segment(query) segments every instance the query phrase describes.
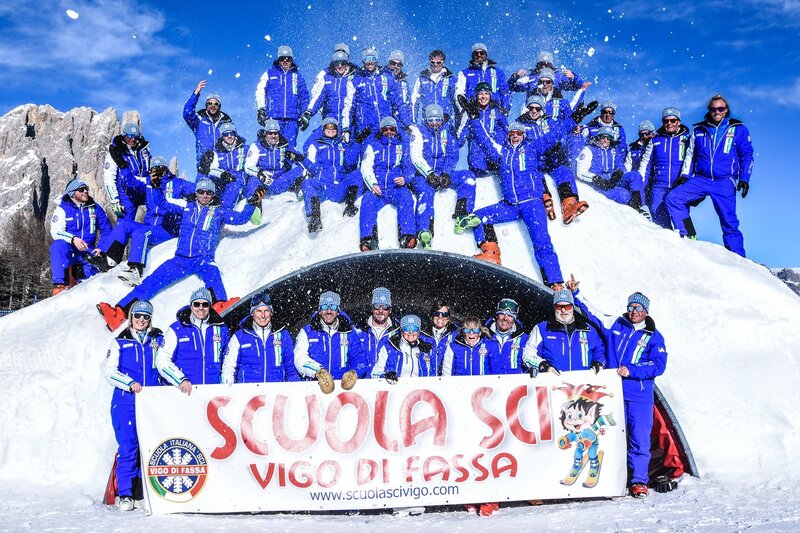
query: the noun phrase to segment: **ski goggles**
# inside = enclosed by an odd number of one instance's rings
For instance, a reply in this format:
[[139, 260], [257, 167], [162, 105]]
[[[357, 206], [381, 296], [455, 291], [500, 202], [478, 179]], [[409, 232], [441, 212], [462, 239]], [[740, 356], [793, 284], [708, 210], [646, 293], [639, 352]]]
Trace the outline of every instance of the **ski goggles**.
[[337, 311], [339, 310], [339, 306], [335, 304], [323, 304], [319, 306], [319, 310], [322, 311]]
[[630, 312], [636, 312], [640, 313], [645, 311], [644, 307], [638, 304], [633, 304], [635, 305], [628, 305], [627, 307], [627, 311]]
[[573, 309], [573, 304], [570, 304], [566, 303], [564, 304], [558, 304], [554, 305], [555, 310], [558, 311], [569, 311]]
[[401, 328], [403, 332], [410, 333], [416, 333], [420, 331], [419, 327], [415, 325], [406, 325]]
[[430, 118], [426, 118], [426, 123], [432, 124], [441, 123], [443, 122], [443, 119], [440, 117], [428, 117]]
[[432, 60], [429, 62], [431, 66], [439, 66], [444, 65], [444, 61], [438, 61]]
[[519, 304], [514, 300], [509, 298], [505, 298], [500, 301], [498, 305], [496, 314], [507, 314], [516, 317], [519, 311]]
[[362, 59], [363, 63], [377, 63], [378, 59], [376, 55], [367, 55]]
[[462, 329], [464, 334], [468, 335], [469, 334], [480, 334], [482, 330], [478, 327], [479, 328], [471, 328], [465, 327]]
[[216, 101], [207, 101], [205, 105], [207, 106], [205, 107], [220, 107], [220, 102]]

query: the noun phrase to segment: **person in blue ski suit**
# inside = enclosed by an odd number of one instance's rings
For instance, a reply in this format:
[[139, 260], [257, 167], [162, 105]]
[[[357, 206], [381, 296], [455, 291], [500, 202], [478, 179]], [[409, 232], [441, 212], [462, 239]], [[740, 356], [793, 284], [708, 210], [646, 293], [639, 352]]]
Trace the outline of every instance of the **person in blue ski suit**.
[[638, 170], [642, 176], [645, 184], [646, 200], [649, 198], [648, 190], [650, 186], [650, 176], [649, 169], [644, 168], [649, 158], [649, 153], [652, 148], [651, 142], [655, 134], [655, 129], [653, 123], [649, 120], [644, 120], [639, 123], [638, 132], [638, 138], [629, 144], [624, 166], [626, 172], [633, 170]]
[[263, 129], [257, 131], [257, 141], [251, 144], [247, 150], [244, 166], [244, 170], [251, 180], [257, 180], [266, 187], [265, 195], [275, 195], [290, 191], [297, 193], [301, 188], [307, 170], [303, 165], [304, 156], [293, 150], [288, 140], [281, 134], [279, 121], [268, 118]]
[[176, 320], [164, 333], [164, 344], [155, 359], [155, 364], [160, 374], [168, 383], [177, 387], [185, 394], [190, 395], [193, 384], [221, 384], [221, 371], [230, 338], [229, 329], [218, 313], [211, 307], [212, 295], [208, 289], [202, 287], [192, 292], [189, 305], [183, 307], [176, 314]]
[[103, 373], [106, 379], [114, 389], [112, 396], [110, 413], [113, 427], [118, 446], [118, 456], [116, 466], [117, 491], [120, 497], [120, 511], [133, 511], [135, 497], [142, 498], [141, 469], [139, 458], [139, 446], [136, 424], [135, 395], [141, 392], [144, 387], [157, 386], [161, 385], [160, 377], [155, 365], [155, 358], [164, 341], [162, 332], [152, 326], [153, 307], [149, 301], [140, 301], [131, 308], [128, 326], [109, 345], [103, 367]]
[[139, 206], [145, 204], [146, 185], [150, 162], [149, 143], [142, 135], [138, 125], [128, 122], [123, 127], [123, 133], [114, 137], [110, 145], [104, 161], [103, 180], [112, 210], [118, 219], [134, 220]]
[[197, 181], [195, 197], [187, 200], [174, 200], [175, 203], [168, 202], [160, 189], [155, 189], [159, 205], [165, 212], [182, 213], [181, 224], [175, 256], [160, 265], [135, 288], [120, 300], [114, 307], [102, 301], [97, 307], [112, 332], [124, 321], [127, 309], [137, 300], [150, 299], [170, 284], [195, 274], [214, 292], [216, 312], [221, 312], [239, 298], [229, 300], [214, 256], [222, 224], [242, 225], [248, 222], [263, 196], [263, 187], [257, 184], [242, 211], [235, 211], [220, 206], [215, 194], [215, 185], [208, 178]]
[[681, 174], [687, 181], [677, 186], [667, 196], [667, 208], [674, 226], [682, 236], [688, 236], [689, 207], [709, 195], [719, 218], [722, 229], [724, 246], [731, 251], [745, 257], [745, 251], [736, 210], [736, 192], [741, 191], [743, 200], [747, 195], [753, 167], [753, 149], [748, 128], [740, 120], [730, 117], [730, 110], [727, 100], [722, 96], [717, 94], [710, 99], [705, 119], [695, 125], [690, 146], [691, 157], [687, 156]]
[[554, 73], [554, 78], [553, 80], [555, 88], [562, 92], [567, 91], [578, 91], [585, 82], [578, 75], [571, 70], [566, 68], [559, 70], [554, 64], [554, 57], [552, 53], [547, 51], [542, 51], [538, 53], [536, 65], [531, 69], [521, 69], [511, 75], [508, 80], [508, 85], [511, 92], [526, 92], [526, 97], [536, 93], [539, 83], [541, 72], [546, 69]]
[[365, 355], [368, 368], [372, 369], [375, 364], [379, 347], [382, 341], [399, 328], [399, 323], [391, 316], [392, 310], [391, 292], [386, 287], [376, 287], [372, 292], [371, 309], [371, 313], [361, 331], [361, 340], [365, 351]]
[[165, 196], [171, 199], [179, 199], [194, 193], [194, 184], [177, 177], [169, 171], [165, 157], [157, 156], [151, 159], [150, 177], [147, 188], [145, 217], [142, 223], [125, 220], [119, 220], [107, 239], [103, 239], [99, 246], [101, 253], [95, 258], [89, 258], [89, 261], [104, 273], [122, 260], [126, 243], [130, 240], [130, 246], [126, 268], [118, 274], [118, 278], [132, 286], [136, 286], [141, 282], [143, 270], [146, 266], [150, 247], [163, 243], [178, 236], [181, 218], [180, 213], [165, 212], [159, 205], [154, 191], [153, 184], [163, 189]]
[[[221, 100], [218, 94], [211, 93], [205, 100], [205, 108], [198, 111], [196, 109], [201, 92], [206, 86], [206, 80], [201, 80], [194, 91], [190, 95], [183, 109], [183, 117], [186, 123], [195, 135], [196, 145], [196, 163], [199, 164], [203, 155], [209, 150], [213, 150], [216, 143], [221, 138], [220, 127], [224, 122], [232, 122], [231, 117], [226, 113], [221, 111]], [[198, 179], [206, 176], [200, 175]]]
[[343, 389], [352, 388], [358, 378], [368, 377], [370, 369], [360, 333], [349, 317], [340, 307], [341, 301], [339, 295], [332, 291], [324, 291], [320, 296], [318, 309], [311, 315], [310, 322], [303, 327], [295, 339], [294, 360], [295, 367], [302, 378], [309, 380], [316, 379], [324, 393], [331, 393], [334, 387], [333, 379], [341, 380]]
[[323, 118], [331, 117], [335, 119], [338, 124], [342, 124], [348, 85], [358, 67], [349, 61], [349, 55], [340, 49], [333, 53], [329, 67], [319, 72], [310, 91], [310, 99], [306, 109], [300, 119], [300, 126], [304, 131], [309, 121], [317, 112], [321, 112]]
[[667, 353], [664, 339], [649, 313], [650, 301], [643, 293], [636, 292], [629, 296], [626, 313], [617, 318], [601, 313], [587, 302], [578, 297], [578, 282], [573, 278], [566, 285], [572, 292], [575, 304], [582, 309], [590, 321], [603, 328], [606, 346], [607, 368], [616, 368], [622, 380], [628, 447], [627, 459], [631, 494], [638, 497], [646, 496], [650, 458], [651, 434], [653, 419], [655, 378], [663, 374], [667, 363]]
[[481, 325], [480, 320], [476, 317], [467, 317], [464, 322], [461, 330], [446, 346], [442, 355], [442, 376], [457, 376], [488, 375], [492, 373], [489, 364], [490, 359], [497, 359], [499, 355], [499, 347], [496, 341], [492, 339], [489, 331]]
[[[542, 201], [542, 184], [541, 159], [544, 153], [568, 133], [597, 105], [595, 101], [586, 106], [582, 104], [566, 119], [556, 122], [552, 128], [540, 138], [525, 139], [525, 126], [516, 122], [509, 127], [507, 140], [501, 144], [492, 139], [484, 127], [477, 128], [479, 141], [499, 159], [501, 186], [504, 198], [501, 202], [481, 209], [456, 221], [456, 232], [459, 233], [470, 227], [475, 228], [474, 239], [482, 251], [476, 258], [501, 265], [500, 249], [492, 226], [496, 223], [508, 222], [522, 218], [526, 225], [533, 246], [534, 258], [540, 267], [544, 285], [560, 285], [563, 281], [560, 266], [548, 232], [546, 211]], [[474, 116], [474, 109], [469, 112]]]
[[650, 150], [644, 154], [641, 165], [647, 174], [650, 194], [649, 206], [654, 222], [663, 228], [672, 229], [671, 220], [667, 209], [666, 200], [667, 195], [679, 182], [683, 166], [686, 160], [692, 158], [691, 143], [692, 136], [689, 129], [681, 123], [680, 111], [672, 106], [663, 110], [662, 115], [662, 125], [650, 141]]
[[595, 138], [600, 130], [605, 127], [611, 129], [614, 148], [617, 153], [616, 159], [624, 163], [627, 153], [627, 144], [625, 130], [622, 124], [618, 123], [614, 118], [617, 108], [616, 104], [611, 101], [604, 101], [600, 108], [600, 114], [589, 121], [582, 130], [582, 135], [587, 143], [593, 138]]
[[50, 247], [50, 256], [52, 288], [52, 294], [55, 295], [67, 289], [72, 285], [71, 278], [78, 282], [97, 273], [98, 269], [88, 260], [89, 256], [100, 254], [101, 250], [96, 245], [98, 241], [97, 236], [98, 230], [103, 240], [112, 232], [111, 224], [105, 212], [89, 194], [87, 184], [76, 177], [69, 182], [58, 206], [54, 211], [51, 219], [50, 232], [53, 241]]
[[577, 161], [576, 175], [581, 180], [591, 185], [594, 189], [615, 202], [627, 205], [635, 209], [646, 218], [650, 220], [650, 213], [648, 207], [643, 203], [644, 191], [643, 175], [637, 170], [625, 171], [624, 159], [620, 159], [619, 151], [615, 149], [613, 137], [614, 133], [612, 128], [604, 126], [598, 129], [587, 145], [582, 150]]
[[[568, 156], [568, 149], [565, 142], [559, 142], [544, 153], [542, 160], [542, 172], [550, 175], [556, 183], [558, 196], [561, 202], [562, 219], [565, 224], [569, 224], [578, 216], [587, 210], [589, 206], [587, 202], [579, 200], [574, 173], [569, 165]], [[543, 96], [539, 94], [533, 94], [527, 98], [526, 104], [528, 112], [518, 117], [516, 121], [527, 127], [526, 134], [527, 138], [537, 138], [542, 136], [552, 128], [556, 121], [545, 114], [546, 103]], [[546, 182], [543, 180], [543, 200], [549, 220], [554, 220], [556, 216], [554, 210], [552, 196]], [[581, 100], [586, 87], [581, 87]]]
[[367, 48], [362, 51], [362, 59], [363, 65], [354, 75], [348, 85], [348, 90], [342, 120], [342, 134], [345, 142], [350, 142], [352, 133], [354, 138], [363, 136], [364, 131], [368, 130], [373, 133], [379, 131], [381, 122], [388, 117], [392, 117], [405, 130], [412, 122], [408, 106], [403, 101], [402, 88], [395, 78], [394, 73], [388, 70], [382, 70], [378, 65], [378, 51], [374, 48]]
[[440, 370], [434, 341], [420, 332], [421, 320], [417, 315], [404, 315], [401, 320], [399, 327], [381, 340], [376, 362], [371, 373], [372, 378], [382, 378], [393, 384], [401, 377], [425, 377], [438, 376]]
[[[384, 67], [384, 71], [393, 73], [395, 78], [399, 86], [402, 104], [405, 109], [403, 115], [408, 121], [407, 125], [413, 124], [413, 112], [411, 106], [411, 92], [408, 81], [408, 73], [403, 72], [405, 57], [401, 50], [392, 50], [389, 54], [387, 65]], [[396, 120], [401, 120], [399, 114], [399, 109], [394, 116]]]
[[571, 291], [566, 288], [554, 292], [553, 303], [553, 315], [535, 325], [531, 332], [522, 356], [523, 365], [535, 376], [539, 372], [547, 372], [552, 368], [558, 372], [593, 369], [597, 373], [606, 366], [606, 351], [603, 331], [586, 320], [585, 316], [574, 313], [574, 301]]
[[334, 117], [327, 117], [322, 120], [321, 134], [308, 144], [305, 153], [305, 166], [309, 175], [302, 183], [302, 190], [305, 207], [305, 213], [308, 218], [308, 232], [313, 233], [322, 230], [321, 211], [321, 202], [327, 200], [345, 204], [343, 216], [351, 217], [359, 213], [355, 204], [362, 186], [362, 176], [360, 170], [347, 170], [356, 166], [359, 156], [359, 146], [355, 143], [345, 143], [338, 134], [338, 124]]
[[200, 174], [206, 176], [214, 182], [221, 205], [226, 208], [231, 208], [241, 199], [241, 195], [246, 183], [245, 162], [248, 150], [245, 139], [237, 134], [236, 127], [232, 122], [226, 122], [220, 126], [220, 138], [215, 144], [213, 149], [207, 151], [202, 157], [198, 167]]
[[431, 339], [434, 343], [436, 347], [437, 357], [440, 363], [447, 343], [451, 340], [461, 331], [461, 327], [452, 317], [450, 304], [440, 299], [435, 299], [431, 305], [430, 318], [430, 333], [423, 332], [423, 336]]
[[452, 125], [445, 123], [443, 110], [438, 104], [430, 104], [425, 111], [425, 125], [418, 127], [412, 127], [414, 131], [410, 145], [410, 153], [412, 162], [417, 171], [412, 183], [413, 189], [417, 196], [416, 219], [417, 235], [424, 248], [429, 248], [434, 232], [434, 197], [436, 190], [450, 188], [458, 191], [454, 217], [464, 216], [474, 210], [475, 202], [475, 174], [469, 170], [455, 170], [463, 140], [459, 139]]
[[478, 114], [474, 120], [466, 112], [462, 115], [457, 134], [463, 141], [465, 135], [468, 146], [468, 168], [477, 177], [482, 177], [498, 170], [496, 158], [479, 140], [478, 129], [484, 129], [495, 141], [500, 142], [506, 137], [508, 124], [506, 116], [502, 111], [499, 104], [493, 97], [491, 87], [487, 82], [478, 83], [475, 89], [476, 95], [467, 105]]
[[393, 117], [384, 117], [381, 122], [379, 133], [365, 142], [361, 165], [361, 172], [367, 191], [363, 196], [360, 213], [360, 250], [365, 251], [377, 249], [378, 243], [377, 218], [379, 210], [389, 204], [396, 206], [401, 248], [414, 248], [416, 244], [414, 212], [414, 198], [407, 184], [413, 179], [414, 171], [409, 152], [409, 141], [405, 135], [401, 136], [397, 130], [397, 123]]
[[445, 53], [440, 50], [433, 50], [429, 55], [429, 68], [420, 72], [413, 88], [411, 98], [412, 117], [415, 123], [423, 126], [424, 120], [424, 110], [430, 105], [435, 104], [441, 107], [444, 114], [450, 119], [455, 119], [455, 86], [456, 80], [450, 70], [444, 66], [445, 60]]
[[504, 71], [498, 67], [495, 61], [488, 58], [488, 49], [484, 43], [476, 43], [472, 45], [471, 59], [468, 66], [460, 71], [457, 78], [455, 90], [456, 105], [460, 112], [464, 112], [458, 97], [463, 96], [470, 102], [477, 94], [477, 87], [479, 83], [483, 82], [489, 85], [491, 92], [495, 97], [501, 113], [507, 117], [511, 104], [511, 96]]
[[524, 330], [523, 326], [517, 319], [520, 306], [515, 300], [508, 298], [502, 298], [498, 304], [495, 317], [486, 321], [484, 325], [490, 332], [493, 340], [497, 343], [499, 349], [496, 356], [489, 358], [489, 369], [491, 374], [518, 374], [522, 372], [522, 355], [528, 340], [529, 336]]
[[299, 376], [294, 366], [294, 342], [290, 333], [285, 326], [276, 327], [272, 321], [274, 310], [270, 295], [266, 293], [259, 293], [250, 299], [250, 314], [239, 322], [239, 330], [230, 338], [222, 365], [221, 380], [222, 384], [279, 382], [298, 381]]
[[[309, 94], [305, 80], [294, 61], [292, 49], [287, 46], [280, 46], [277, 53], [279, 58], [273, 62], [273, 66], [262, 75], [257, 86], [255, 95], [257, 111], [257, 118], [259, 125], [264, 126], [267, 119], [276, 119], [280, 124], [280, 129], [283, 135], [287, 139], [290, 148], [294, 149], [297, 139], [300, 116], [307, 110], [309, 102]], [[306, 119], [304, 130], [308, 124]]]

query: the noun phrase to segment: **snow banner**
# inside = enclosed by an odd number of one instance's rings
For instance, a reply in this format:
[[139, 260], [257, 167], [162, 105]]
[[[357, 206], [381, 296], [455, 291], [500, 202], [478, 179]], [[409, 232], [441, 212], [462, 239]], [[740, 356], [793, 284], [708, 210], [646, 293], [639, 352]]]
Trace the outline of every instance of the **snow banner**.
[[612, 369], [596, 374], [592, 371], [570, 372], [558, 376], [548, 373], [532, 379], [525, 375], [401, 379], [395, 386], [383, 380], [359, 380], [353, 390], [322, 394], [315, 382], [197, 386], [188, 397], [173, 387], [149, 387], [137, 396], [137, 423], [148, 504], [151, 513], [211, 513], [310, 510], [343, 510], [562, 498], [610, 497], [624, 494], [626, 478], [626, 443], [621, 380]]

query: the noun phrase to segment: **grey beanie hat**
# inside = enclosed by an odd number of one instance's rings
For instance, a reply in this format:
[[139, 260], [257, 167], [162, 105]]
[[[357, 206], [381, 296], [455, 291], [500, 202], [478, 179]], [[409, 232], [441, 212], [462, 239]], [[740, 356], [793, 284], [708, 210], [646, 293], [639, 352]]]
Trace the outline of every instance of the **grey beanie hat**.
[[540, 51], [537, 56], [537, 63], [545, 62], [548, 63], [553, 64], [554, 60], [554, 57], [552, 53], [547, 51]]
[[196, 182], [195, 187], [195, 191], [205, 190], [210, 191], [216, 195], [216, 188], [214, 182], [210, 179], [206, 178], [202, 178]]
[[437, 104], [431, 104], [425, 107], [425, 118], [428, 119], [433, 118], [437, 118], [443, 121], [444, 115], [443, 110], [441, 106]]
[[134, 313], [143, 313], [152, 316], [153, 314], [153, 306], [149, 301], [145, 300], [138, 300], [133, 305], [130, 310], [129, 316], [132, 317]]
[[207, 96], [206, 100], [206, 104], [209, 100], [215, 100], [219, 103], [221, 108], [221, 99], [218, 93], [212, 93]]
[[326, 117], [322, 120], [321, 125], [323, 128], [327, 125], [332, 124], [338, 127], [338, 122], [336, 118], [334, 117]]
[[553, 70], [549, 68], [544, 68], [539, 71], [538, 75], [539, 79], [545, 78], [546, 79], [550, 79], [551, 81], [555, 81], [555, 74]]
[[161, 166], [165, 167], [169, 166], [167, 161], [164, 157], [159, 155], [160, 156], [155, 156], [151, 159], [150, 164], [150, 168], [155, 168]]
[[389, 53], [388, 60], [391, 61], [396, 61], [402, 64], [406, 63], [405, 62], [404, 53], [400, 50], [393, 50]]
[[212, 297], [210, 291], [204, 287], [195, 290], [191, 295], [189, 302], [190, 306], [194, 301], [204, 300], [210, 303], [212, 302]]
[[378, 49], [372, 46], [367, 48], [363, 49], [361, 55], [362, 61], [366, 58], [370, 56], [375, 56], [373, 57], [379, 58], [379, 54]]
[[252, 297], [250, 301], [250, 313], [263, 306], [267, 306], [272, 313], [273, 308], [270, 295], [266, 292], [262, 292]]
[[562, 289], [555, 292], [553, 298], [553, 304], [554, 306], [560, 303], [574, 304], [574, 299], [571, 291], [567, 289]]
[[278, 47], [278, 49], [277, 53], [278, 57], [288, 57], [293, 58], [293, 52], [291, 48], [291, 47], [284, 45]]
[[410, 314], [402, 317], [400, 324], [402, 330], [409, 326], [414, 327], [418, 330], [421, 328], [421, 319], [416, 315]]
[[392, 303], [391, 298], [391, 294], [390, 290], [384, 287], [378, 287], [372, 290], [372, 305], [385, 305], [391, 307]]
[[650, 120], [644, 120], [642, 121], [641, 121], [638, 127], [638, 132], [644, 131], [648, 131], [652, 132], [656, 130], [653, 124]]
[[488, 55], [488, 50], [487, 46], [483, 43], [478, 42], [478, 43], [473, 44], [471, 50], [473, 52], [481, 50], [487, 53]]
[[83, 187], [88, 187], [85, 182], [78, 178], [73, 178], [67, 185], [65, 191], [66, 194], [73, 198], [76, 191]]
[[349, 55], [343, 51], [339, 50], [338, 50], [333, 53], [331, 58], [331, 62], [347, 62], [349, 59]]
[[269, 119], [265, 121], [263, 128], [263, 129], [268, 132], [275, 131], [280, 131], [280, 125], [278, 121], [274, 119]]
[[600, 107], [601, 112], [604, 109], [609, 108], [613, 110], [616, 114], [617, 108], [616, 104], [612, 101], [608, 100], [610, 101], [604, 101]]
[[538, 105], [543, 108], [545, 107], [545, 100], [541, 95], [537, 94], [533, 94], [528, 97], [526, 102], [526, 106], [529, 107], [533, 105]]
[[346, 43], [342, 42], [343, 43], [338, 43], [333, 47], [334, 52], [340, 51], [344, 52], [347, 56], [349, 60], [350, 50], [349, 46]]
[[338, 293], [331, 291], [326, 291], [321, 294], [319, 300], [319, 306], [326, 305], [331, 305], [340, 306], [341, 301], [340, 296]]
[[397, 124], [396, 120], [392, 117], [388, 116], [383, 118], [380, 122], [380, 128], [382, 129], [385, 127], [392, 127], [397, 128]]
[[125, 136], [132, 137], [137, 137], [141, 136], [141, 132], [140, 128], [134, 122], [129, 122], [124, 124], [122, 131]]
[[679, 119], [680, 120], [681, 119], [681, 115], [680, 110], [674, 107], [666, 107], [662, 112], [662, 119], [669, 117], [674, 117]]

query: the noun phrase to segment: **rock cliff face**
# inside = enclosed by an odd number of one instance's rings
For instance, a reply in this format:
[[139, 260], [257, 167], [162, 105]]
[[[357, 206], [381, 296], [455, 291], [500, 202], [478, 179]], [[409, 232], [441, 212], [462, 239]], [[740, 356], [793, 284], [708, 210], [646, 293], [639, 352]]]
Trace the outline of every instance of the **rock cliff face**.
[[[0, 118], [0, 214], [0, 233], [10, 216], [21, 210], [32, 211], [37, 218], [49, 221], [51, 212], [56, 207], [68, 181], [77, 175], [89, 185], [90, 193], [102, 206], [108, 207], [103, 184], [103, 161], [111, 138], [122, 130], [115, 109], [109, 108], [100, 113], [85, 107], [76, 108], [66, 112], [61, 112], [48, 105], [27, 104], [16, 108]], [[140, 123], [139, 113], [126, 112], [122, 120]]]
[[785, 268], [781, 269], [772, 269], [772, 272], [799, 296], [800, 296], [800, 268]]

